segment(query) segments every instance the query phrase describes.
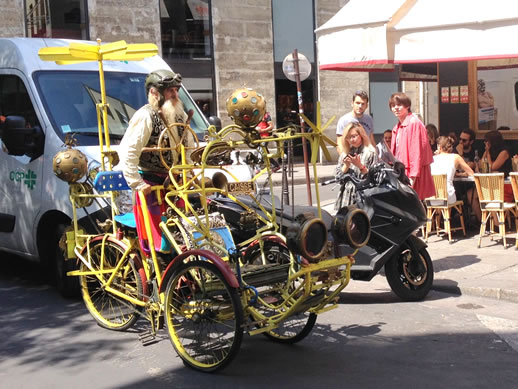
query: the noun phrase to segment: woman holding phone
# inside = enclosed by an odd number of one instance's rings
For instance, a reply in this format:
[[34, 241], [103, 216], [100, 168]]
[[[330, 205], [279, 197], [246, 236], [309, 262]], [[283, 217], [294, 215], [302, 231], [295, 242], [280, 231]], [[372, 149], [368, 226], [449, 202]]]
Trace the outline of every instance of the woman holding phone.
[[[344, 173], [351, 173], [359, 178], [363, 178], [368, 172], [370, 167], [376, 164], [378, 160], [376, 149], [371, 143], [363, 127], [357, 122], [352, 122], [344, 128], [343, 134], [340, 138], [342, 152], [339, 157], [336, 169], [336, 175], [338, 176]], [[335, 203], [335, 211], [343, 207], [355, 203], [355, 188], [352, 182], [347, 182], [343, 191], [340, 192]]]

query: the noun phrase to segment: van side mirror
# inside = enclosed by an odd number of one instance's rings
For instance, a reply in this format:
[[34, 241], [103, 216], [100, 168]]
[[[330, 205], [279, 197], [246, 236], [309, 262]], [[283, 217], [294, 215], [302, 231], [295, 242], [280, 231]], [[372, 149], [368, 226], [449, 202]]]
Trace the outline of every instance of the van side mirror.
[[0, 135], [9, 155], [21, 156], [25, 155], [29, 156], [32, 160], [43, 154], [44, 144], [44, 134], [41, 128], [38, 126], [31, 128], [26, 128], [26, 123], [25, 118], [18, 116], [7, 116], [3, 129]]
[[209, 124], [215, 126], [217, 131], [221, 130], [222, 126], [221, 120], [219, 117], [215, 116], [210, 116], [208, 119]]

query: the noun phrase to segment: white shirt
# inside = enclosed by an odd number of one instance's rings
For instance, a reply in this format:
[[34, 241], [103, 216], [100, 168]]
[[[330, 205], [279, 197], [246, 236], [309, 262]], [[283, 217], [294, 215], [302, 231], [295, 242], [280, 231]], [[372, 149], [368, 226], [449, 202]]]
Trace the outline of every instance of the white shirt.
[[455, 174], [456, 170], [455, 163], [455, 154], [451, 153], [443, 153], [434, 155], [434, 161], [431, 165], [431, 171], [432, 175], [446, 174], [447, 182], [448, 202], [449, 204], [453, 203], [457, 201], [453, 181]]

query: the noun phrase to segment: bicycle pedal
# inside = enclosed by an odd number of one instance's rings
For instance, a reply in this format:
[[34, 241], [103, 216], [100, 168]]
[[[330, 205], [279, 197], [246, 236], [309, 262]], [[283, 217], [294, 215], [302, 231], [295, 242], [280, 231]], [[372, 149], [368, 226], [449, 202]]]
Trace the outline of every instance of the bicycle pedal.
[[154, 343], [157, 342], [156, 337], [151, 331], [146, 331], [144, 332], [139, 334], [139, 339], [143, 345], [144, 346], [146, 346]]

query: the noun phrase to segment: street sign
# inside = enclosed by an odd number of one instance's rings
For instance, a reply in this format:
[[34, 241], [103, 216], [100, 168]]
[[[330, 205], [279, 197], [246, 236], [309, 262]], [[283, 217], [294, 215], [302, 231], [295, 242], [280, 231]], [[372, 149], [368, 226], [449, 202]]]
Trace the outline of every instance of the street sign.
[[[296, 75], [295, 66], [292, 53], [291, 53], [285, 57], [283, 61], [282, 67], [284, 75], [290, 80], [296, 82]], [[307, 58], [302, 54], [298, 53], [300, 80], [301, 81], [306, 80], [309, 76], [311, 72], [311, 64]]]

